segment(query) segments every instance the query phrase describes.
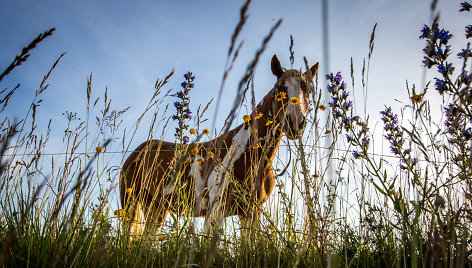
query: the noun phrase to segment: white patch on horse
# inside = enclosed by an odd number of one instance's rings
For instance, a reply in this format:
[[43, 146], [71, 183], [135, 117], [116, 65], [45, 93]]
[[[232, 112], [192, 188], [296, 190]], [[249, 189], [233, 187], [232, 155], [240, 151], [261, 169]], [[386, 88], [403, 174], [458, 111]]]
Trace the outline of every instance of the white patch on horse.
[[[292, 77], [285, 81], [285, 86], [287, 87], [288, 103], [286, 113], [287, 118], [289, 118], [291, 126], [293, 127], [292, 130], [296, 132], [299, 130], [299, 125], [303, 120], [307, 105], [306, 104], [303, 92], [300, 87], [300, 78], [296, 76]], [[300, 102], [297, 104], [292, 104], [292, 98], [296, 97]]]
[[195, 183], [195, 197], [196, 199], [195, 210], [197, 214], [203, 209], [207, 209], [207, 199], [203, 199], [203, 194], [206, 184], [202, 177], [201, 170], [201, 157], [196, 157], [190, 167], [190, 176], [194, 179]]
[[[251, 128], [246, 129], [245, 130], [243, 126], [233, 138], [231, 145], [222, 161], [219, 165], [215, 166], [210, 175], [208, 180], [209, 196], [209, 203], [212, 209], [215, 201], [222, 196], [227, 187], [229, 182], [228, 176], [232, 174], [228, 174], [236, 161], [239, 159], [244, 152], [251, 136]], [[225, 178], [220, 178], [223, 173], [225, 174]]]

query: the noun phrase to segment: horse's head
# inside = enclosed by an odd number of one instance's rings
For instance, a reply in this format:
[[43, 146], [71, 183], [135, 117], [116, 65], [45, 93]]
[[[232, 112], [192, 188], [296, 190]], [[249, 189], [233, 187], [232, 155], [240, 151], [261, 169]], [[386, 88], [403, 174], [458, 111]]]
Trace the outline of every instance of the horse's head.
[[304, 73], [293, 69], [284, 71], [281, 65], [280, 61], [276, 55], [273, 55], [271, 63], [271, 68], [272, 72], [277, 78], [273, 93], [273, 111], [275, 112], [274, 116], [278, 121], [282, 123], [283, 130], [286, 134], [288, 138], [293, 140], [302, 135], [306, 122], [305, 118], [308, 108], [309, 94], [313, 92], [313, 85], [312, 80], [318, 71], [319, 63], [317, 63]]

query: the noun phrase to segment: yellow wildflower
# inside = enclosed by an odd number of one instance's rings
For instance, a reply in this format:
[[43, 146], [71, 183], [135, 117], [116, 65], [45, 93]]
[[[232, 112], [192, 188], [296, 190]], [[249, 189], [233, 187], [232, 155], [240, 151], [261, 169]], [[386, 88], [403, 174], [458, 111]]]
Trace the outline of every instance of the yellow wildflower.
[[215, 157], [214, 156], [214, 153], [212, 152], [208, 152], [208, 156], [211, 158]]
[[257, 129], [253, 128], [251, 128], [251, 133], [253, 134], [257, 134]]
[[163, 241], [167, 238], [163, 235], [159, 235], [158, 240], [159, 241]]
[[195, 133], [196, 135], [196, 129], [192, 128], [189, 130], [190, 134], [194, 135]]
[[198, 147], [195, 147], [191, 149], [189, 153], [190, 153], [191, 156], [193, 156], [197, 154], [199, 152]]
[[116, 210], [114, 211], [114, 215], [115, 215], [119, 217], [125, 216], [126, 212], [125, 209], [118, 209], [120, 210]]
[[321, 176], [317, 174], [314, 174], [313, 177], [315, 179], [319, 178]]
[[252, 149], [256, 149], [260, 148], [260, 144], [255, 144], [257, 145], [253, 145], [252, 148]]
[[204, 162], [204, 159], [203, 158], [199, 158], [198, 160], [197, 158], [197, 162], [202, 163]]
[[244, 122], [249, 122], [251, 119], [250, 115], [244, 115], [243, 118]]
[[131, 194], [132, 192], [132, 188], [128, 188], [124, 191], [128, 194]]
[[102, 153], [103, 151], [102, 147], [98, 146], [99, 147], [95, 147], [97, 148], [95, 149], [97, 153]]
[[260, 119], [263, 115], [264, 114], [260, 113], [254, 118], [256, 119]]
[[268, 120], [266, 123], [266, 126], [268, 126], [274, 123], [273, 122], [272, 120]]
[[409, 98], [413, 101], [412, 102], [416, 104], [421, 103], [424, 93], [420, 94], [415, 94], [411, 97]]
[[333, 131], [330, 130], [327, 130], [325, 133], [325, 134], [329, 134]]
[[208, 129], [204, 129], [202, 133], [203, 135], [207, 135], [211, 133], [210, 132]]
[[123, 221], [126, 222], [130, 221], [129, 220], [129, 218], [127, 217], [123, 217]]
[[322, 105], [321, 106], [320, 104], [319, 109], [323, 111], [326, 110], [326, 106]]
[[279, 92], [279, 93], [275, 95], [275, 99], [278, 101], [281, 101], [282, 99], [286, 99], [286, 92]]
[[292, 105], [296, 105], [300, 104], [300, 100], [296, 97], [292, 97], [291, 100], [290, 99]]

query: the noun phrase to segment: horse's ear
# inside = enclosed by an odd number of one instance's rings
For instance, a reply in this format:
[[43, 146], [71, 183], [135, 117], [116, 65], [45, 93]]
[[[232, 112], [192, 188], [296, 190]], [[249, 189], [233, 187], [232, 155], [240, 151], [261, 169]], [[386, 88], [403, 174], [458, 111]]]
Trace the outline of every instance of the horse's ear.
[[271, 61], [271, 69], [273, 74], [278, 78], [280, 78], [281, 77], [283, 73], [283, 69], [282, 69], [280, 61], [277, 56], [277, 55], [274, 54]]
[[317, 63], [313, 65], [310, 69], [311, 75], [311, 79], [313, 79], [317, 74], [319, 67], [319, 62], [317, 62]]

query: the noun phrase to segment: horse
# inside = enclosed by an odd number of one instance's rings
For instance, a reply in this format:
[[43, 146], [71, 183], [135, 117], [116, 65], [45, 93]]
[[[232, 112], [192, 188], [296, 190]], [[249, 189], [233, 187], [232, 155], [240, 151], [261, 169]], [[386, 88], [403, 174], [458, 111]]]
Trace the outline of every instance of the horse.
[[155, 234], [160, 228], [169, 212], [196, 217], [205, 217], [205, 227], [211, 220], [211, 215], [218, 213], [223, 217], [238, 215], [241, 223], [248, 217], [251, 206], [265, 203], [271, 194], [275, 184], [275, 179], [272, 163], [284, 134], [291, 140], [299, 139], [305, 128], [309, 97], [313, 90], [313, 78], [317, 74], [319, 66], [318, 62], [302, 74], [300, 70], [282, 68], [280, 61], [275, 54], [271, 60], [271, 70], [277, 79], [274, 86], [250, 114], [243, 117], [244, 123], [212, 140], [188, 145], [185, 156], [178, 158], [176, 151], [181, 145], [161, 140], [148, 140], [139, 145], [129, 156], [123, 165], [120, 174], [120, 194], [122, 207], [127, 209], [131, 236], [140, 236], [143, 231], [141, 223], [145, 224], [144, 233]]

